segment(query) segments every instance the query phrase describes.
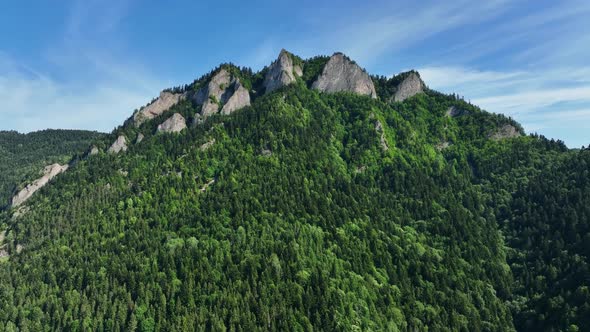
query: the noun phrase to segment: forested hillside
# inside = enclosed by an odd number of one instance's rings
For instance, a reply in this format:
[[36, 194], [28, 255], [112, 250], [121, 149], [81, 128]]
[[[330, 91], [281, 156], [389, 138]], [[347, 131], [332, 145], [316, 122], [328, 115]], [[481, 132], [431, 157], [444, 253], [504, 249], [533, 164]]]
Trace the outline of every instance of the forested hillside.
[[[27, 211], [14, 216], [11, 209], [0, 214], [0, 230], [6, 229], [4, 242], [10, 256], [0, 264], [0, 330], [133, 331], [267, 331], [488, 331], [589, 330], [588, 256], [590, 252], [588, 150], [569, 151], [562, 143], [526, 135], [514, 120], [484, 111], [456, 97], [426, 89], [401, 102], [391, 101], [407, 74], [390, 79], [373, 77], [377, 98], [348, 92], [323, 93], [311, 88], [329, 59], [323, 56], [304, 61], [294, 56], [286, 66], [303, 66], [302, 72], [287, 78], [292, 82], [270, 93], [263, 93], [263, 79], [272, 68], [257, 73], [229, 65], [220, 67], [238, 79], [231, 83], [249, 89], [252, 103], [228, 115], [214, 114], [203, 119], [193, 98], [181, 96], [171, 108], [143, 122], [128, 121], [111, 134], [93, 141], [99, 152], [81, 160], [27, 202]], [[191, 124], [177, 133], [162, 132], [160, 124], [176, 113]], [[168, 90], [175, 93], [202, 90], [220, 68], [189, 85]], [[116, 140], [129, 145], [116, 152], [108, 148]], [[208, 102], [224, 105], [219, 99], [209, 97]]]
[[10, 197], [17, 187], [32, 179], [38, 177], [44, 166], [54, 163], [59, 163], [63, 164], [69, 162], [74, 154], [83, 151], [102, 134], [96, 132], [77, 130], [45, 130], [23, 134], [13, 131], [0, 131], [0, 207], [6, 205]]

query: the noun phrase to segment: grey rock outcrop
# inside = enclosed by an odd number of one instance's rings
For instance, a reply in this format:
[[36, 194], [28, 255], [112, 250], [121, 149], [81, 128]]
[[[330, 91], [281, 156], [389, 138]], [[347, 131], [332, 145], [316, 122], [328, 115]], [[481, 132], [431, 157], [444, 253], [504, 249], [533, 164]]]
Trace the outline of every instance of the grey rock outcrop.
[[244, 87], [242, 85], [239, 80], [235, 80], [233, 88], [233, 92], [229, 98], [225, 103], [221, 111], [221, 114], [228, 115], [237, 110], [250, 105], [250, 96], [248, 90]]
[[187, 127], [186, 125], [186, 121], [184, 117], [178, 113], [174, 113], [171, 117], [158, 126], [157, 131], [157, 132], [170, 133], [177, 133], [181, 131]]
[[138, 144], [142, 142], [144, 138], [144, 135], [141, 133], [139, 133], [136, 138], [135, 144]]
[[62, 165], [56, 163], [45, 167], [43, 172], [43, 176], [37, 179], [16, 194], [12, 199], [11, 204], [13, 208], [22, 204], [26, 201], [37, 191], [43, 187], [52, 179], [59, 174], [67, 170], [69, 166], [67, 164], [62, 166]]
[[273, 62], [269, 68], [264, 80], [263, 85], [265, 89], [265, 93], [269, 93], [277, 89], [295, 82], [297, 77], [300, 77], [304, 74], [300, 65], [294, 65], [292, 55], [284, 49], [280, 52], [278, 59]]
[[455, 106], [450, 106], [446, 113], [446, 116], [451, 117], [458, 117], [462, 116], [470, 114], [469, 113], [469, 111], [458, 108]]
[[441, 151], [451, 146], [451, 143], [447, 141], [442, 141], [436, 145], [436, 149], [439, 151]]
[[385, 135], [384, 130], [382, 123], [378, 120], [376, 120], [375, 123], [375, 129], [380, 135], [380, 141], [383, 151], [388, 151], [389, 149]]
[[167, 92], [163, 91], [158, 98], [148, 105], [143, 108], [139, 111], [133, 116], [133, 121], [136, 126], [140, 125], [146, 121], [150, 120], [158, 116], [180, 102], [182, 100], [186, 98], [186, 94]]
[[205, 151], [215, 144], [216, 140], [214, 138], [209, 141], [201, 145], [199, 148], [201, 151]]
[[323, 92], [337, 92], [346, 91], [369, 96], [373, 98], [377, 97], [374, 85], [369, 75], [362, 69], [341, 53], [335, 53], [328, 61], [324, 67], [322, 73], [312, 85], [313, 88]]
[[198, 113], [195, 113], [192, 124], [193, 127], [199, 125], [203, 123], [204, 121], [203, 117]]
[[215, 179], [213, 179], [203, 185], [200, 190], [201, 192], [205, 192], [208, 188], [216, 182]]
[[89, 149], [85, 152], [84, 157], [85, 158], [87, 158], [94, 155], [98, 154], [101, 151], [94, 145], [93, 145], [88, 148]]
[[489, 135], [489, 138], [493, 140], [499, 140], [521, 136], [521, 134], [518, 130], [517, 128], [512, 125], [508, 124], [506, 124], [501, 127], [496, 130], [496, 131]]
[[229, 114], [236, 110], [250, 105], [250, 96], [248, 90], [243, 87], [238, 78], [232, 76], [226, 69], [222, 68], [213, 76], [207, 85], [199, 90], [193, 97], [193, 101], [198, 105], [202, 105], [200, 114], [202, 119], [220, 112], [220, 107], [222, 104], [221, 111], [224, 114]]
[[393, 101], [399, 102], [403, 101], [415, 95], [424, 91], [425, 84], [424, 83], [416, 72], [412, 72], [400, 83], [393, 97]]
[[127, 141], [125, 137], [126, 136], [120, 135], [116, 140], [109, 148], [107, 151], [109, 153], [115, 153], [115, 154], [120, 152], [123, 151], [123, 152], [127, 150]]

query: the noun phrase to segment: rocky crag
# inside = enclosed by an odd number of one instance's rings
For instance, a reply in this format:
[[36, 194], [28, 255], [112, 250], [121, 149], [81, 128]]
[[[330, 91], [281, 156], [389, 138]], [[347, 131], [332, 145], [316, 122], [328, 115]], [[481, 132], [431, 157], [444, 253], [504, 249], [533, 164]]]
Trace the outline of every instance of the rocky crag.
[[320, 91], [330, 93], [346, 91], [369, 96], [376, 98], [377, 96], [373, 82], [367, 72], [365, 71], [342, 53], [335, 53], [327, 62], [317, 80], [312, 84], [312, 88], [316, 89]]
[[302, 77], [303, 73], [301, 65], [294, 64], [294, 56], [290, 53], [283, 49], [280, 53], [278, 59], [273, 62], [269, 68], [264, 80], [263, 85], [266, 94], [272, 92], [284, 86], [294, 83], [298, 77]]
[[399, 85], [392, 99], [397, 102], [401, 102], [415, 95], [423, 92], [425, 88], [425, 84], [424, 83], [416, 72], [411, 72]]
[[11, 205], [12, 207], [16, 207], [22, 204], [26, 201], [37, 191], [46, 185], [52, 179], [59, 174], [67, 170], [69, 166], [67, 165], [61, 165], [56, 163], [45, 167], [43, 171], [43, 176], [42, 176], [26, 186], [25, 188], [20, 191], [12, 198]]

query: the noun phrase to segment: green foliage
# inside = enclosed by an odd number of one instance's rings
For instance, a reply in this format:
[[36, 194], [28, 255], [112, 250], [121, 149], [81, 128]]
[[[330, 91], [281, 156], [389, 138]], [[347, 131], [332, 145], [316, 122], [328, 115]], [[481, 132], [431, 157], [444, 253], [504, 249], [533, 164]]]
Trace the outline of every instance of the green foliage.
[[410, 74], [414, 73], [419, 75], [417, 71], [411, 70], [413, 71], [404, 72], [396, 75], [390, 78], [383, 76], [378, 76], [372, 75], [371, 78], [373, 82], [378, 96], [381, 100], [388, 101], [392, 99], [396, 92], [398, 88], [400, 83], [407, 78]]
[[303, 66], [303, 76], [302, 78], [309, 88], [312, 84], [318, 77], [322, 72], [324, 66], [328, 61], [330, 57], [326, 56], [317, 56], [312, 58], [305, 60]]
[[76, 130], [45, 130], [26, 134], [21, 134], [14, 131], [0, 131], [0, 208], [7, 204], [14, 190], [28, 181], [38, 178], [45, 165], [56, 163], [64, 164], [69, 162], [73, 155], [87, 149], [93, 140], [99, 138], [102, 134], [95, 132]]
[[[228, 116], [212, 116], [200, 125], [176, 135], [154, 134], [156, 126], [175, 111], [190, 119], [197, 110], [187, 99], [139, 129], [127, 124], [97, 142], [104, 145], [120, 133], [131, 139], [141, 132], [146, 138], [119, 155], [99, 154], [81, 161], [28, 202], [29, 212], [12, 219], [7, 212], [0, 215], [9, 232], [11, 249], [20, 244], [24, 249], [0, 265], [0, 328], [17, 330], [243, 330], [434, 331], [589, 330], [588, 243], [590, 150], [568, 151], [562, 143], [531, 135], [494, 142], [487, 137], [506, 123], [523, 130], [510, 118], [488, 113], [458, 98], [428, 91], [400, 103], [387, 103], [388, 83], [384, 80], [377, 100], [349, 93], [321, 94], [308, 88], [301, 82], [267, 95], [257, 95], [252, 105]], [[309, 85], [319, 74], [328, 57], [319, 57], [304, 61], [304, 81]], [[239, 71], [256, 88], [263, 75]], [[450, 107], [461, 109], [461, 115], [447, 116]], [[390, 149], [382, 149], [381, 133]], [[446, 149], [437, 148], [442, 141], [450, 143]], [[208, 149], [200, 148], [206, 143], [215, 141]]]
[[534, 331], [554, 329], [564, 330], [588, 330], [590, 326], [590, 293], [587, 288], [590, 275], [590, 193], [590, 150], [566, 151], [563, 143], [539, 139], [515, 141], [498, 149], [487, 147], [475, 153], [473, 159], [482, 179], [482, 183], [492, 195], [489, 205], [497, 207], [497, 219], [504, 232], [507, 244], [512, 248], [509, 252], [508, 260], [515, 278], [514, 297], [511, 303], [515, 325], [519, 330]]

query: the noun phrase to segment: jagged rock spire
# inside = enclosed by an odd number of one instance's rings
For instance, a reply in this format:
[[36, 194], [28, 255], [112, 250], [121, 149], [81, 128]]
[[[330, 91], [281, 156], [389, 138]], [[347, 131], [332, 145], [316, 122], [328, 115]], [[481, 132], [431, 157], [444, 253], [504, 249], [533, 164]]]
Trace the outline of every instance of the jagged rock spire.
[[377, 97], [374, 85], [369, 75], [360, 67], [342, 53], [334, 53], [330, 58], [324, 67], [322, 73], [312, 85], [313, 88], [323, 92], [336, 92], [347, 91], [363, 95], [367, 95], [373, 98]]
[[243, 86], [238, 78], [232, 76], [226, 69], [221, 68], [211, 79], [207, 85], [199, 90], [193, 97], [193, 101], [198, 105], [202, 105], [200, 115], [203, 118], [220, 112], [224, 114], [229, 114], [236, 110], [250, 105], [250, 95], [248, 90]]
[[399, 84], [392, 100], [401, 102], [402, 101], [424, 91], [425, 87], [424, 83], [421, 79], [418, 73], [413, 71]]
[[301, 65], [295, 64], [294, 63], [293, 55], [284, 49], [282, 49], [277, 60], [274, 61], [269, 68], [264, 80], [263, 85], [265, 89], [265, 93], [269, 93], [284, 86], [294, 83], [297, 77], [301, 77], [303, 73]]

